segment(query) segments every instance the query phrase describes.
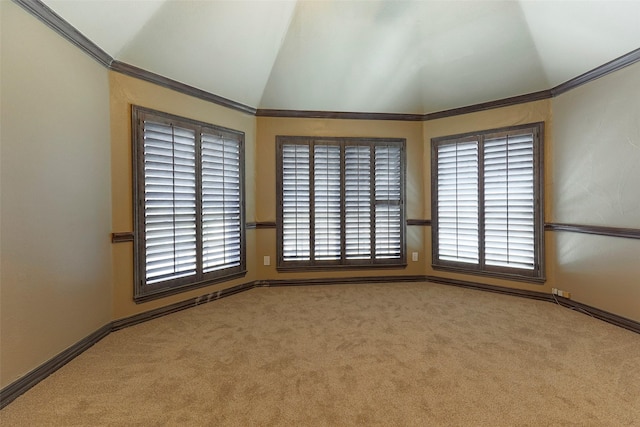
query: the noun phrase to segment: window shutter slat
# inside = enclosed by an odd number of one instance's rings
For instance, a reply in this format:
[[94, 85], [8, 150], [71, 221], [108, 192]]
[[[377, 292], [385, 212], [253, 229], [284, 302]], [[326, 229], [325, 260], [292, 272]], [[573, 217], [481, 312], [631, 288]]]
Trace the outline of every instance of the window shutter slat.
[[345, 146], [345, 258], [350, 259], [371, 259], [371, 254], [371, 151], [370, 146]]
[[205, 133], [201, 133], [202, 207], [202, 260], [204, 273], [239, 266], [241, 258], [241, 248], [239, 243], [241, 235], [240, 189], [240, 146], [238, 142], [226, 140], [221, 136]]
[[389, 259], [400, 258], [402, 251], [401, 244], [402, 228], [401, 205], [401, 149], [398, 145], [390, 146], [381, 145], [375, 147], [375, 197], [376, 201], [375, 212], [375, 259]]
[[243, 270], [245, 264], [243, 191], [243, 133], [135, 106], [133, 110], [135, 144], [134, 149], [135, 196], [138, 203], [134, 204], [136, 240], [134, 259], [136, 264], [135, 277], [135, 301], [143, 301], [163, 295], [165, 291], [191, 288], [215, 278], [234, 275]]
[[443, 260], [467, 263], [477, 263], [479, 259], [479, 219], [478, 180], [479, 162], [478, 141], [467, 141], [443, 144], [438, 147], [437, 168], [438, 240], [438, 250], [439, 258]]
[[341, 245], [341, 165], [341, 151], [339, 146], [333, 145], [323, 145], [315, 144], [314, 149], [314, 243], [315, 260], [333, 260], [340, 259]]
[[195, 132], [170, 125], [145, 122], [143, 133], [144, 169], [145, 179], [144, 183], [146, 266], [146, 283], [153, 283], [175, 277], [182, 277], [196, 274], [196, 231]]
[[328, 266], [342, 264], [359, 265], [386, 264], [392, 264], [388, 260], [399, 260], [404, 256], [403, 171], [403, 154], [402, 145], [399, 141], [351, 140], [347, 138], [323, 138], [318, 140], [296, 137], [279, 137], [278, 147], [280, 171], [279, 190], [279, 215], [281, 222], [278, 235], [281, 253], [280, 262], [298, 262], [290, 265]]
[[282, 196], [283, 244], [282, 252], [284, 261], [309, 260], [311, 255], [310, 248], [310, 153], [309, 145], [285, 144], [282, 149], [283, 169], [282, 174], [282, 184], [285, 189]]
[[485, 158], [484, 167], [486, 179], [484, 184], [485, 200], [485, 229], [487, 236], [485, 240], [485, 256], [487, 265], [518, 268], [532, 270], [535, 266], [534, 239], [534, 200], [533, 173], [534, 168], [533, 145], [533, 134], [491, 138], [485, 141]]

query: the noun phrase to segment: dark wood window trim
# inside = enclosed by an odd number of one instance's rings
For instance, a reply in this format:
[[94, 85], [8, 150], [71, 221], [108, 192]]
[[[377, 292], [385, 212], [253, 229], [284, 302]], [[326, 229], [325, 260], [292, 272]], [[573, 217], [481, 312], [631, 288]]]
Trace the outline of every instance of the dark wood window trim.
[[[396, 138], [347, 138], [325, 137], [285, 136], [276, 136], [277, 178], [277, 219], [276, 223], [277, 235], [277, 270], [282, 271], [288, 271], [316, 269], [340, 269], [397, 268], [406, 266], [406, 224], [404, 204], [405, 200], [406, 165], [405, 152], [406, 140]], [[314, 220], [313, 216], [314, 206], [313, 150], [315, 146], [325, 146], [340, 147], [340, 164], [336, 165], [340, 170], [340, 204], [341, 208], [340, 231], [340, 252], [339, 259], [325, 260], [315, 259], [314, 250], [316, 239], [314, 235]], [[308, 159], [309, 164], [310, 184], [309, 203], [308, 208], [311, 213], [309, 227], [310, 250], [309, 259], [305, 260], [286, 260], [284, 252], [283, 173], [283, 149], [284, 145], [307, 147], [309, 152]], [[345, 211], [345, 153], [346, 147], [366, 147], [371, 150], [369, 178], [371, 183], [371, 213], [370, 227], [371, 233], [371, 253], [369, 259], [348, 259], [346, 255], [345, 243], [346, 239]], [[385, 146], [396, 146], [400, 148], [399, 199], [395, 202], [389, 202], [399, 207], [400, 216], [399, 247], [399, 256], [390, 258], [375, 257], [375, 226], [374, 213], [375, 207], [387, 203], [375, 198], [375, 161], [373, 154], [377, 148]]]
[[[431, 145], [432, 155], [432, 178], [431, 182], [432, 192], [432, 267], [437, 270], [447, 270], [460, 273], [482, 275], [513, 280], [533, 282], [545, 282], [544, 253], [544, 206], [543, 179], [544, 123], [536, 123], [442, 137], [434, 138]], [[486, 137], [492, 137], [498, 135], [516, 135], [530, 131], [533, 135], [533, 227], [533, 265], [531, 270], [522, 268], [490, 266], [485, 263], [485, 218], [484, 187], [485, 183], [484, 168], [484, 141]], [[439, 254], [438, 177], [438, 151], [440, 146], [470, 141], [477, 143], [477, 206], [478, 211], [477, 226], [477, 240], [478, 259], [476, 263], [470, 262], [462, 262], [441, 259]]]
[[[241, 277], [246, 274], [245, 211], [244, 182], [244, 133], [239, 131], [132, 105], [132, 141], [134, 228], [134, 300], [138, 303]], [[194, 212], [188, 221], [193, 221], [195, 228], [193, 235], [195, 255], [188, 255], [194, 259], [194, 272], [182, 277], [177, 273], [157, 277], [151, 282], [147, 283], [146, 237], [145, 212], [147, 203], [145, 199], [145, 128], [148, 123], [154, 126], [162, 126], [168, 129], [187, 129], [193, 136], [193, 179], [189, 182], [194, 182], [193, 205]], [[219, 182], [226, 182], [228, 176], [218, 169], [226, 170], [227, 166], [226, 155], [210, 154], [206, 158], [210, 163], [206, 175], [204, 166], [205, 150], [218, 149], [226, 144], [218, 141], [229, 141], [233, 147], [233, 198], [239, 201], [237, 208], [240, 220], [232, 220], [238, 228], [238, 237], [231, 237], [232, 253], [233, 261], [227, 262], [228, 254], [225, 249], [224, 262], [217, 266], [213, 260], [209, 271], [205, 270], [206, 263], [205, 250], [206, 223], [204, 217], [206, 213], [204, 189], [215, 192], [219, 191]], [[212, 251], [219, 252], [215, 247], [210, 237], [208, 241]], [[174, 240], [174, 248], [181, 244]], [[225, 213], [229, 209], [225, 202]], [[205, 186], [205, 182], [213, 182]]]

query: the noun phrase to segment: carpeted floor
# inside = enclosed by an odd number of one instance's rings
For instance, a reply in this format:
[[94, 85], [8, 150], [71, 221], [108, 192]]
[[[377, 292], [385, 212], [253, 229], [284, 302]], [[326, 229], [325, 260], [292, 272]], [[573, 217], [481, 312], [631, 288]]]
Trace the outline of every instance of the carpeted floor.
[[259, 288], [113, 333], [0, 411], [0, 422], [3, 426], [86, 425], [299, 425], [322, 426], [346, 425], [443, 426], [557, 425], [608, 426], [640, 425], [640, 335], [556, 305], [510, 296], [426, 283]]

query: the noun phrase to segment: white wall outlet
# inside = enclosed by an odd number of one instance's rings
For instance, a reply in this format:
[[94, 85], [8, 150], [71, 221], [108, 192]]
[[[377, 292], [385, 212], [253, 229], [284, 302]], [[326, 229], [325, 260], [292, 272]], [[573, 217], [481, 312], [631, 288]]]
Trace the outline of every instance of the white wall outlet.
[[412, 261], [414, 262], [418, 261], [418, 252], [412, 252]]
[[270, 264], [270, 256], [264, 256], [263, 258], [263, 262], [264, 266], [269, 266]]
[[552, 288], [552, 294], [555, 295], [565, 298], [570, 299], [571, 297], [571, 293], [568, 291], [564, 291], [556, 288]]

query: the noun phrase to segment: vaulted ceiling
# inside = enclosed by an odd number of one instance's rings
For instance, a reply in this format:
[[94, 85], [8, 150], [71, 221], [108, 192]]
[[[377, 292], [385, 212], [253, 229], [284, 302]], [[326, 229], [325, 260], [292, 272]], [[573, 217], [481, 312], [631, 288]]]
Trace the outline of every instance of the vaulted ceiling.
[[312, 110], [422, 114], [486, 102], [549, 89], [640, 47], [640, 1], [496, 1], [320, 0], [316, 1], [268, 0], [257, 1], [185, 0], [44, 0], [45, 4], [115, 59], [249, 106], [264, 109]]

